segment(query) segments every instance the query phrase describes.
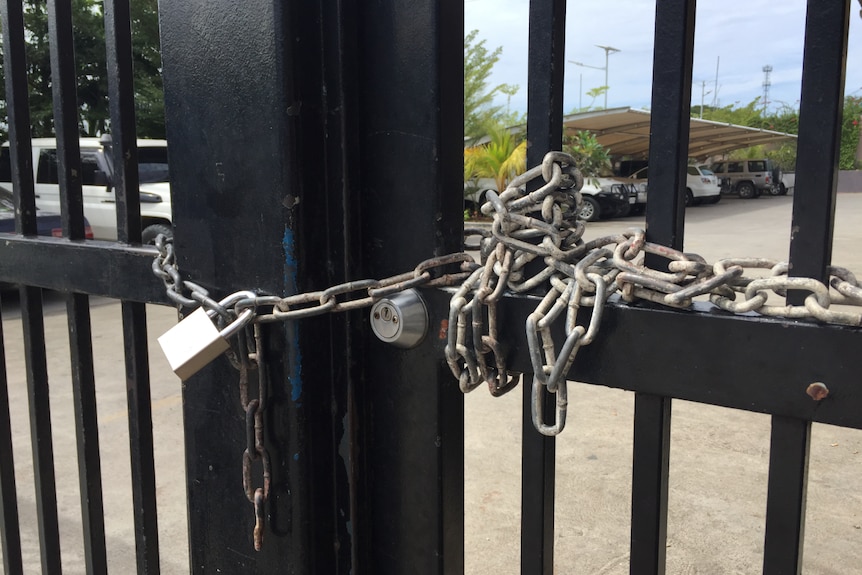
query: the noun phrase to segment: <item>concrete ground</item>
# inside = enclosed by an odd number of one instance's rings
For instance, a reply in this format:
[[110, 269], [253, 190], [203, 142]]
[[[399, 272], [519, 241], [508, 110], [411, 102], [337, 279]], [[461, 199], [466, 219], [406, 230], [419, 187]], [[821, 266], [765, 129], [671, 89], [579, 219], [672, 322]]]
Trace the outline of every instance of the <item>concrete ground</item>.
[[[768, 416], [676, 401], [673, 406], [668, 547], [668, 574], [748, 574], [761, 572], [770, 422]], [[557, 444], [556, 571], [561, 574], [607, 575], [628, 573], [629, 517], [631, 479], [633, 394], [596, 386], [570, 385], [570, 419]], [[466, 572], [475, 575], [519, 574], [521, 392], [494, 399], [481, 388], [466, 397]], [[862, 574], [862, 432], [815, 424], [811, 448], [804, 574]], [[113, 301], [94, 298], [92, 309], [109, 556], [111, 573], [134, 573], [134, 548], [125, 394], [122, 382], [123, 356], [119, 305]], [[155, 443], [162, 574], [188, 574], [180, 382], [170, 371], [154, 339], [176, 322], [172, 308], [149, 307]], [[686, 251], [699, 253], [711, 262], [723, 257], [752, 256], [787, 259], [792, 197], [767, 197], [746, 201], [730, 197], [715, 205], [687, 209]], [[3, 301], [3, 322], [23, 545], [28, 575], [40, 572], [20, 318], [14, 294]], [[72, 399], [69, 386], [54, 384], [51, 391], [64, 573], [84, 574]], [[838, 201], [833, 262], [862, 274], [862, 194], [841, 194]], [[68, 338], [63, 303], [57, 295], [48, 295], [46, 325], [51, 382], [69, 382]], [[588, 224], [588, 239], [644, 223], [642, 216]]]

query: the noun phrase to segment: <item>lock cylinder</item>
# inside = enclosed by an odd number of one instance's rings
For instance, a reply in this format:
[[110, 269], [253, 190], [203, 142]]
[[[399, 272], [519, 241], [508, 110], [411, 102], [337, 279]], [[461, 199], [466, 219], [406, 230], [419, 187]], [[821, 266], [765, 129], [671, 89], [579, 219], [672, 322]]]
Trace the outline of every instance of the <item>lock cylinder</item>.
[[382, 341], [406, 349], [415, 347], [422, 341], [428, 330], [428, 316], [426, 307], [418, 292], [414, 289], [410, 289], [380, 300], [372, 306], [370, 314], [371, 327], [376, 336]]

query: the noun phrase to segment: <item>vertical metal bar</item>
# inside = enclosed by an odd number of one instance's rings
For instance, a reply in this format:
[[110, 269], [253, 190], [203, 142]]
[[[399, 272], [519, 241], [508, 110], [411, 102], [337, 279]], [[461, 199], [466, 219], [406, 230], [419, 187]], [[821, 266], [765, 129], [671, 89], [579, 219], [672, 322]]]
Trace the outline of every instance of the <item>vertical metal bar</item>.
[[20, 289], [20, 304], [22, 319], [32, 447], [33, 453], [34, 477], [39, 533], [42, 573], [61, 574], [59, 533], [50, 410], [50, 405], [41, 289], [23, 285]]
[[[522, 431], [522, 497], [521, 520], [521, 573], [525, 575], [532, 573], [547, 575], [553, 573], [555, 473], [555, 438], [542, 435], [535, 429], [530, 415], [531, 405], [531, 395], [529, 386], [533, 379], [527, 375], [522, 383], [523, 404]], [[547, 394], [542, 407], [545, 413], [554, 413], [555, 403], [546, 398], [554, 399], [553, 394]]]
[[[24, 32], [23, 6], [21, 0], [3, 0], [0, 4], [0, 18], [2, 22], [3, 49], [8, 129], [15, 209], [16, 232], [27, 235], [36, 235], [37, 231], [32, 154], [30, 138], [30, 120]], [[5, 573], [22, 573], [23, 569], [9, 410], [8, 392], [5, 368], [5, 349], [0, 324], [0, 363], [2, 374], [0, 405], [5, 406], [0, 418], [0, 459], [4, 462], [0, 469], [0, 504], [2, 508], [1, 538]], [[49, 532], [50, 543], [41, 542], [42, 569], [46, 572], [48, 567], [59, 564], [59, 535], [57, 526], [56, 501], [53, 485], [53, 470], [45, 470], [45, 477], [40, 473], [42, 460], [34, 457], [35, 478], [37, 490], [38, 520], [40, 532]], [[25, 328], [25, 345], [30, 347], [33, 340], [26, 335], [35, 320], [25, 304], [30, 300], [24, 295], [39, 293], [37, 289], [21, 287], [22, 324]], [[44, 349], [40, 358], [33, 359], [28, 350], [25, 361], [27, 365], [28, 397], [37, 396], [32, 366], [40, 366], [43, 373], [47, 372]], [[50, 496], [47, 510], [43, 507], [41, 493], [43, 480], [49, 478], [47, 489]], [[36, 408], [30, 400], [31, 427], [36, 425], [33, 418]], [[33, 436], [33, 454], [40, 451]], [[53, 519], [45, 522], [43, 512], [47, 512]], [[50, 446], [51, 435], [48, 429], [47, 439]], [[41, 306], [38, 311], [41, 317]]]
[[635, 400], [633, 463], [630, 574], [658, 575], [665, 573], [668, 491], [668, 475], [670, 435], [671, 398], [636, 393]]
[[[385, 0], [374, 10], [359, 13], [363, 55], [359, 64], [359, 101], [363, 103], [359, 155], [362, 171], [359, 211], [354, 212], [362, 231], [362, 254], [367, 274], [381, 278], [408, 269], [429, 256], [461, 249], [463, 231], [463, 107], [463, 3], [420, 0], [406, 5], [399, 0]], [[370, 546], [369, 572], [388, 574], [444, 575], [463, 573], [463, 397], [450, 373], [443, 367], [435, 336], [438, 325], [418, 348], [404, 351], [370, 340], [364, 357], [363, 418], [369, 429], [367, 466], [359, 472], [372, 502], [367, 508], [370, 537], [361, 543]], [[388, 502], [399, 500], [397, 508]]]
[[[318, 201], [302, 201], [300, 219], [304, 224], [320, 230], [319, 240], [326, 243], [328, 266], [306, 266], [305, 279], [311, 285], [332, 285], [350, 278], [364, 277], [355, 191], [360, 166], [350, 154], [360, 145], [353, 123], [359, 119], [354, 76], [357, 68], [359, 29], [347, 23], [356, 22], [357, 4], [329, 0], [321, 3], [297, 3], [295, 14], [300, 22], [319, 21], [317, 26], [299, 26], [298, 43], [306, 47], [293, 72], [298, 86], [326, 86], [316, 94], [304, 97], [300, 131], [303, 135], [301, 149], [317, 160], [304, 163], [309, 167], [326, 165], [326, 169], [297, 171], [299, 186]], [[325, 384], [306, 387], [302, 403], [309, 414], [309, 448], [319, 455], [313, 459], [315, 521], [310, 525], [312, 541], [331, 542], [334, 553], [316, 554], [314, 571], [336, 575], [367, 572], [368, 555], [357, 542], [368, 534], [366, 514], [360, 509], [369, 503], [355, 478], [358, 470], [364, 468], [364, 435], [366, 430], [361, 417], [361, 358], [364, 352], [365, 334], [362, 323], [352, 314], [340, 314], [327, 320], [299, 326], [304, 336], [320, 342], [319, 346], [302, 354], [303, 364], [316, 373], [329, 373]]]
[[152, 418], [145, 304], [123, 301], [122, 313], [126, 363], [126, 384], [129, 419], [129, 433], [137, 567], [140, 574], [157, 575], [159, 571], [159, 545], [156, 500], [156, 484], [153, 451]]
[[[461, 250], [463, 243], [463, 194], [462, 190], [463, 170], [458, 174], [458, 167], [463, 166], [464, 84], [463, 55], [464, 21], [464, 2], [436, 2], [438, 9], [435, 34], [438, 47], [436, 77], [430, 80], [429, 89], [439, 92], [439, 115], [435, 120], [439, 141], [436, 146], [439, 154], [436, 189], [439, 205], [446, 207], [438, 212], [446, 219], [438, 223], [435, 234], [452, 233], [451, 239], [445, 240], [435, 239], [434, 254], [450, 249]], [[463, 574], [465, 569], [464, 544], [465, 537], [464, 516], [464, 458], [465, 452], [464, 399], [457, 383], [445, 365], [439, 361], [435, 380], [440, 386], [440, 408], [437, 413], [441, 445], [440, 461], [442, 524], [442, 567], [438, 573], [457, 575]], [[436, 217], [435, 210], [429, 209], [423, 213], [426, 221]], [[433, 340], [433, 325], [427, 339]]]
[[[561, 0], [530, 0], [529, 20], [528, 107], [527, 136], [530, 145], [527, 150], [527, 166], [538, 165], [548, 151], [562, 149], [563, 85], [565, 58], [565, 33], [566, 3]], [[534, 428], [531, 417], [531, 395], [529, 387], [532, 378], [528, 376], [523, 383], [522, 496], [521, 527], [521, 572], [525, 574], [540, 574], [549, 575], [553, 573], [554, 553], [555, 439], [541, 434]], [[555, 397], [551, 394], [545, 394], [545, 413], [554, 413]]]
[[[147, 342], [146, 309], [144, 304], [122, 301], [123, 328], [126, 353], [126, 380], [133, 497], [137, 564], [139, 573], [159, 573], [159, 549], [155, 470], [154, 462], [150, 381]], [[130, 5], [129, 0], [105, 0], [105, 29], [112, 142], [113, 183], [117, 205], [118, 241], [140, 243], [142, 227], [140, 209], [138, 154], [136, 139], [132, 38]]]
[[11, 427], [9, 406], [8, 383], [6, 371], [5, 348], [2, 324], [2, 313], [0, 313], [0, 459], [3, 463], [0, 467], [0, 543], [2, 547], [4, 573], [15, 574], [23, 572], [19, 518], [17, 500]]
[[[85, 556], [88, 573], [107, 573], [107, 557], [105, 541], [94, 374], [88, 296], [80, 294], [67, 294], [66, 303], [69, 328], [78, 451], [79, 475], [83, 521]], [[63, 236], [76, 240], [84, 239], [84, 225], [75, 66], [71, 3], [54, 0], [48, 0], [48, 18], [55, 133], [57, 137], [57, 156]]]
[[72, 20], [72, 3], [60, 0], [48, 0], [48, 18], [50, 53], [54, 107], [54, 127], [57, 138], [58, 181], [59, 185], [63, 235], [71, 239], [84, 239], [84, 221], [81, 182], [81, 165], [78, 120], [74, 47]]
[[2, 12], [2, 23], [8, 131], [16, 218], [16, 232], [28, 235], [36, 235], [37, 230], [32, 152], [30, 138], [30, 121], [26, 55], [24, 36], [23, 6], [21, 0], [3, 0], [0, 4]]
[[[809, 0], [807, 12], [797, 155], [797, 184], [793, 207], [789, 275], [813, 277], [828, 283], [827, 267], [831, 262], [833, 233], [850, 13], [850, 3], [844, 0]], [[773, 417], [770, 455], [763, 571], [765, 575], [801, 573], [802, 565], [808, 466], [811, 428], [810, 422], [782, 417]], [[808, 293], [790, 290], [787, 297], [788, 304], [801, 305]]]
[[778, 416], [772, 416], [769, 474], [767, 501], [763, 575], [800, 574], [802, 565], [803, 546], [811, 422]]
[[[649, 153], [650, 187], [647, 208], [647, 240], [682, 250], [684, 231], [684, 195], [690, 121], [690, 105], [695, 23], [695, 0], [658, 0], [656, 9], [650, 149]], [[635, 400], [632, 505], [632, 524], [630, 573], [662, 575], [665, 569], [671, 410], [671, 398], [636, 393]], [[653, 267], [665, 267], [663, 260], [649, 255], [646, 264]]]
[[104, 0], [109, 99], [110, 105], [113, 167], [113, 184], [117, 205], [118, 241], [140, 243], [142, 228], [140, 206], [138, 155], [136, 140], [134, 78], [130, 4], [128, 0]]
[[[831, 263], [833, 231], [845, 82], [849, 19], [849, 3], [845, 0], [809, 0], [807, 13], [797, 152], [797, 184], [794, 192], [790, 252], [790, 275], [814, 277], [826, 282], [826, 268]], [[790, 292], [794, 296], [804, 299], [804, 294]]]
[[107, 573], [107, 557], [105, 539], [100, 461], [98, 425], [89, 302], [88, 296], [81, 294], [68, 294], [66, 298], [70, 344], [74, 409], [75, 413], [81, 503], [85, 561], [87, 573]]
[[684, 228], [684, 199], [690, 123], [690, 108], [696, 0], [659, 0], [656, 5], [651, 112], [651, 129], [649, 153], [649, 189], [646, 217], [647, 240], [677, 249], [682, 249]]

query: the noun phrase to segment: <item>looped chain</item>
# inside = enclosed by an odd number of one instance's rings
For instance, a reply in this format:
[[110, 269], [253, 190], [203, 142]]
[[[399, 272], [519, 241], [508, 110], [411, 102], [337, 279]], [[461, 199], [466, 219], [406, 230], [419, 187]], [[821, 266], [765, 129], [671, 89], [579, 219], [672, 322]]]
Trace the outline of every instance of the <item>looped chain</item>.
[[[534, 426], [543, 434], [558, 435], [565, 426], [568, 399], [566, 378], [580, 349], [593, 341], [598, 332], [605, 303], [612, 295], [624, 302], [648, 301], [674, 308], [689, 309], [696, 298], [707, 298], [717, 307], [730, 313], [747, 313], [852, 326], [862, 325], [862, 311], [831, 308], [833, 304], [862, 308], [862, 287], [850, 271], [832, 265], [827, 284], [812, 278], [789, 277], [788, 263], [756, 258], [724, 259], [712, 265], [700, 256], [646, 241], [645, 231], [638, 228], [584, 242], [585, 224], [576, 217], [582, 202], [580, 191], [584, 180], [570, 155], [553, 151], [537, 166], [514, 178], [503, 192], [488, 191], [480, 212], [493, 218], [490, 229], [465, 228], [465, 238], [479, 237], [480, 265], [464, 252], [424, 260], [412, 271], [380, 280], [354, 280], [316, 291], [283, 297], [254, 294], [214, 301], [203, 287], [180, 278], [172, 244], [161, 237], [155, 241], [160, 254], [153, 263], [153, 273], [164, 282], [169, 298], [181, 306], [202, 305], [223, 324], [247, 311], [253, 312], [255, 324], [290, 320], [369, 307], [382, 298], [410, 288], [459, 285], [450, 299], [445, 357], [464, 394], [485, 383], [493, 395], [501, 395], [514, 388], [522, 375], [507, 368], [506, 347], [499, 332], [499, 306], [505, 292], [545, 294], [525, 325], [533, 372], [532, 397]], [[769, 301], [772, 295], [786, 297], [788, 290], [808, 292], [802, 305], [778, 305]], [[551, 324], [564, 316], [565, 340], [558, 350], [552, 335]], [[267, 479], [263, 488], [252, 490], [246, 481], [246, 496], [257, 504], [266, 501]], [[542, 410], [546, 393], [555, 395], [553, 423]], [[586, 325], [578, 325], [578, 314], [583, 307], [593, 308]], [[249, 444], [247, 461], [269, 460]], [[657, 256], [661, 269], [646, 266], [646, 254]], [[762, 277], [745, 277], [746, 270], [759, 269]], [[249, 416], [249, 438], [257, 415]], [[261, 404], [255, 404], [255, 414], [263, 411]]]
[[[532, 291], [559, 273], [555, 266], [557, 262], [566, 260], [581, 244], [584, 225], [570, 216], [579, 209], [581, 202], [579, 191], [583, 184], [583, 179], [571, 156], [561, 153], [547, 155], [544, 163], [515, 178], [507, 189], [500, 194], [490, 191], [486, 195], [488, 202], [481, 207], [483, 213], [494, 217], [490, 234], [471, 232], [471, 235], [481, 235], [480, 246], [484, 265], [467, 278], [450, 301], [448, 339], [445, 351], [448, 365], [466, 394], [485, 382], [493, 396], [499, 396], [513, 389], [521, 378], [521, 374], [507, 370], [504, 347], [498, 338], [498, 302], [506, 290], [521, 293]], [[535, 191], [526, 192], [526, 185], [539, 177], [544, 181]]]
[[[713, 304], [726, 311], [855, 326], [862, 325], [862, 311], [831, 310], [832, 303], [862, 307], [862, 288], [853, 274], [842, 267], [830, 267], [828, 285], [811, 278], [788, 277], [788, 263], [756, 258], [724, 259], [712, 265], [698, 255], [647, 242], [644, 230], [635, 229], [585, 242], [582, 238], [585, 224], [575, 219], [583, 181], [570, 156], [552, 151], [539, 165], [516, 177], [502, 193], [489, 192], [480, 212], [493, 217], [490, 232], [471, 229], [469, 235], [479, 235], [483, 266], [463, 283], [451, 298], [446, 360], [465, 394], [487, 380], [494, 394], [489, 365], [499, 365], [495, 377], [506, 364], [498, 359], [500, 345], [495, 320], [501, 294], [540, 291], [545, 296], [526, 320], [526, 333], [533, 373], [532, 416], [535, 429], [546, 435], [557, 435], [565, 426], [568, 400], [566, 377], [580, 349], [594, 340], [600, 325], [603, 305], [616, 291], [623, 302], [632, 303], [643, 300], [674, 308], [689, 309], [697, 297], [708, 297]], [[771, 294], [784, 298], [789, 290], [809, 292], [802, 305], [779, 305], [769, 302]], [[565, 316], [565, 341], [558, 348], [553, 339], [551, 325]], [[587, 326], [577, 325], [578, 314], [582, 307], [593, 307]], [[651, 268], [645, 264], [646, 254], [660, 256], [664, 269]], [[554, 395], [555, 414], [544, 414], [545, 395]], [[768, 277], [744, 277], [745, 270], [763, 269]], [[536, 179], [539, 188], [528, 193], [525, 187]]]

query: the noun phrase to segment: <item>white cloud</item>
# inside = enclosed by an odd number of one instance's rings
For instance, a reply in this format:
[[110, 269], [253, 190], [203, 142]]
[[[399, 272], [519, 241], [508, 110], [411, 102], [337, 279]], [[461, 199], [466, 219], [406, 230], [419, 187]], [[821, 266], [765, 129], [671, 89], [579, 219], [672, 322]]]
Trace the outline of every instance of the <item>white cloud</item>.
[[[718, 80], [718, 97], [720, 105], [745, 104], [763, 95], [764, 65], [772, 65], [770, 100], [796, 106], [800, 97], [805, 21], [805, 3], [752, 0], [743, 3], [731, 0], [700, 0], [697, 5], [693, 75], [692, 103], [699, 106], [702, 90], [714, 92], [717, 59], [719, 63]], [[568, 1], [566, 24], [566, 59], [598, 67], [604, 67], [606, 53], [595, 45], [610, 45], [622, 51], [609, 56], [609, 106], [649, 107], [651, 96], [655, 4], [639, 0], [612, 0], [598, 1]], [[516, 84], [521, 88], [510, 104], [513, 109], [526, 111], [529, 1], [525, 0], [465, 0], [465, 30], [477, 29], [489, 48], [503, 46], [503, 54], [490, 80], [492, 84]], [[847, 63], [846, 94], [862, 94], [862, 22], [855, 2], [852, 6]], [[583, 84], [583, 105], [590, 103], [585, 91], [604, 84], [604, 71], [567, 64], [564, 101], [564, 113], [579, 106], [579, 83]], [[713, 102], [711, 93], [704, 102]], [[497, 101], [505, 106], [505, 97]]]

